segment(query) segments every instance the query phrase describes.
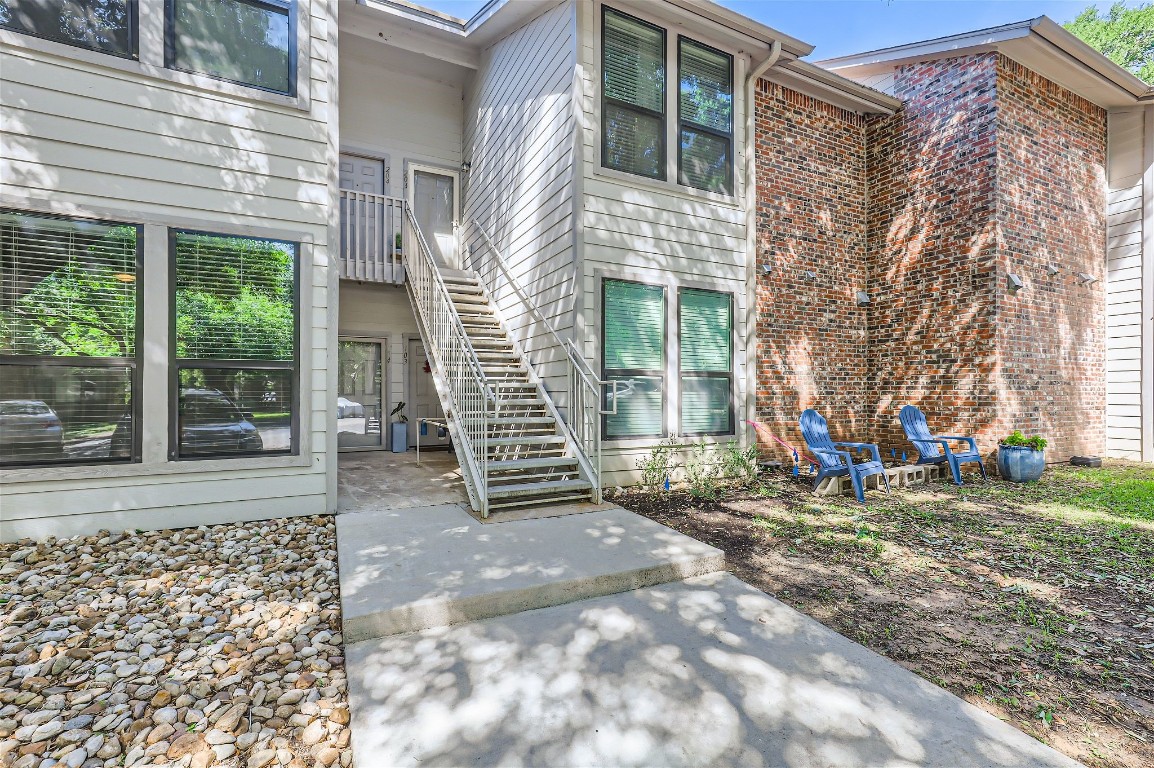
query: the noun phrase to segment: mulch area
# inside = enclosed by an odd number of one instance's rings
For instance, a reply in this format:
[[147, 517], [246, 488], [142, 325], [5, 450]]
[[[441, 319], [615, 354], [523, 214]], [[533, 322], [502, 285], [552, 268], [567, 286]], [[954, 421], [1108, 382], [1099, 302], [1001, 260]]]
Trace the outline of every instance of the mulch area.
[[684, 492], [618, 491], [612, 501], [724, 550], [735, 575], [1090, 766], [1137, 768], [1154, 766], [1154, 500], [1154, 466], [1114, 462], [1099, 470], [1052, 466], [1039, 483], [1027, 486], [969, 478], [963, 488], [940, 482], [883, 495], [871, 492], [864, 507], [848, 497], [815, 497], [808, 482], [780, 474], [763, 478], [757, 488], [729, 492], [714, 500], [694, 499]]

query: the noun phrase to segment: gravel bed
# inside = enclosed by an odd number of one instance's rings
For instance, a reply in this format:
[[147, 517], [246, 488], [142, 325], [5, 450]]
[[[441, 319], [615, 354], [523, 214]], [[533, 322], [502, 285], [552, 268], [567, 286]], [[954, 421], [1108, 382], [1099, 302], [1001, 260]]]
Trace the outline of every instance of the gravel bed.
[[161, 765], [196, 766], [350, 766], [352, 761], [337, 572], [334, 518], [310, 517], [143, 533], [102, 533], [95, 536], [0, 545], [0, 767], [25, 768]]

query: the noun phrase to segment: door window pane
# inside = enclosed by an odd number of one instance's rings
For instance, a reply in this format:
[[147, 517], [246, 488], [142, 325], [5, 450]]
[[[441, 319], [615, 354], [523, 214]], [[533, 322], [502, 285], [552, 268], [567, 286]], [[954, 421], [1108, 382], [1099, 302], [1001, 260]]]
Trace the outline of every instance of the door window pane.
[[337, 404], [338, 446], [382, 446], [382, 361], [381, 344], [377, 342], [343, 341], [339, 342], [338, 361], [338, 391]]
[[204, 74], [281, 93], [293, 92], [295, 58], [292, 54], [295, 41], [289, 3], [258, 0], [170, 0], [169, 65], [177, 69]]
[[127, 58], [136, 56], [135, 31], [135, 6], [127, 0], [0, 0], [0, 26], [5, 28], [72, 45], [96, 50]]
[[0, 211], [0, 464], [38, 464], [62, 462], [98, 462], [132, 460], [137, 452], [132, 413], [135, 407], [137, 356], [137, 311], [140, 276], [137, 226], [54, 218], [11, 211]]

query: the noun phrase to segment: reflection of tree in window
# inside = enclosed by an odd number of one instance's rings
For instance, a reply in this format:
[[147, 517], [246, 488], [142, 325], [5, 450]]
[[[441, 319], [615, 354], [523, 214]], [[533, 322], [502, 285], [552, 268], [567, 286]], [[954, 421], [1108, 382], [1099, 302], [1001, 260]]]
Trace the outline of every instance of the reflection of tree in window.
[[130, 57], [134, 52], [128, 0], [0, 0], [0, 26], [67, 43]]
[[290, 19], [287, 3], [258, 0], [175, 0], [174, 35], [173, 65], [177, 68], [206, 74], [274, 91], [290, 92]]

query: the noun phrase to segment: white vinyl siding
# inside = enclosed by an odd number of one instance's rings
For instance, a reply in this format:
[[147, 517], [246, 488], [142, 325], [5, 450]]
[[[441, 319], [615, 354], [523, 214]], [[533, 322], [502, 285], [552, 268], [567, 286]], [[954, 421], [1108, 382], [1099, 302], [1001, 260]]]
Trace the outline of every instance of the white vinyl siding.
[[1147, 461], [1154, 460], [1150, 422], [1152, 375], [1149, 354], [1150, 317], [1154, 312], [1148, 249], [1151, 204], [1148, 137], [1150, 109], [1137, 107], [1113, 112], [1109, 115], [1107, 215], [1107, 294], [1106, 449], [1109, 456]]
[[[669, 297], [683, 286], [732, 293], [734, 318], [734, 403], [738, 439], [744, 436], [746, 360], [755, 351], [744, 334], [746, 313], [753, 311], [747, 290], [746, 217], [740, 202], [744, 193], [744, 88], [734, 87], [734, 198], [688, 189], [671, 181], [661, 182], [604, 170], [600, 164], [599, 23], [600, 4], [583, 2], [579, 7], [581, 96], [585, 114], [581, 136], [583, 205], [581, 209], [581, 304], [578, 335], [591, 366], [601, 364], [600, 316], [601, 284], [606, 279], [624, 279], [666, 286]], [[608, 486], [636, 481], [635, 460], [648, 451], [658, 440], [611, 441], [604, 449], [604, 481]], [[665, 398], [668, 432], [681, 433], [679, 381], [669, 381]], [[743, 83], [746, 63], [743, 56], [734, 56], [734, 83]], [[667, 327], [677, 328], [676, 301], [668, 301]], [[669, 359], [677, 360], [676, 334], [671, 334]], [[675, 24], [646, 18], [670, 31], [679, 29]], [[670, 36], [670, 57], [675, 57], [676, 33]], [[632, 4], [623, 10], [635, 14], [637, 6]], [[702, 42], [716, 47], [716, 43], [703, 36]]]
[[464, 266], [479, 270], [513, 336], [525, 352], [560, 407], [565, 408], [562, 395], [568, 385], [562, 351], [542, 323], [527, 312], [525, 302], [498, 266], [475, 220], [493, 240], [510, 266], [515, 281], [563, 339], [572, 336], [575, 288], [574, 251], [574, 149], [576, 130], [573, 100], [575, 61], [575, 23], [573, 2], [561, 2], [484, 51], [479, 71], [469, 90], [466, 108], [465, 158], [469, 170], [463, 175], [462, 245], [468, 250]]
[[300, 50], [304, 61], [295, 102], [221, 82], [189, 84], [195, 79], [106, 56], [6, 33], [0, 39], [0, 120], [5, 135], [0, 145], [0, 202], [12, 208], [108, 218], [143, 225], [146, 317], [160, 332], [144, 327], [144, 420], [166, 419], [167, 323], [167, 226], [301, 241], [301, 306], [301, 455], [224, 461], [167, 462], [163, 429], [143, 444], [144, 463], [132, 466], [0, 471], [4, 511], [0, 537], [67, 535], [99, 529], [153, 528], [323, 512], [327, 509], [326, 407], [329, 287], [327, 240], [335, 172], [328, 161], [330, 142], [331, 35], [335, 36], [336, 0], [300, 0], [309, 38]]

